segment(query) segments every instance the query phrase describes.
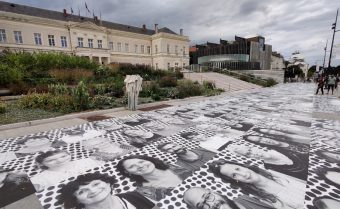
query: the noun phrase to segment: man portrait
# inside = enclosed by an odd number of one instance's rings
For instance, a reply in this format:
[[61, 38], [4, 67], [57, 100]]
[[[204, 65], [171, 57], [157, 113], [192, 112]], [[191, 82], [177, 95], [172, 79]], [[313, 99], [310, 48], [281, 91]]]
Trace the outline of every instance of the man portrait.
[[283, 149], [262, 149], [258, 147], [253, 146], [244, 144], [234, 144], [230, 143], [225, 147], [228, 151], [234, 154], [246, 157], [255, 159], [262, 160], [266, 168], [291, 176], [298, 178], [306, 182], [308, 171], [308, 155], [303, 155], [306, 157], [302, 157], [299, 153], [289, 152]]
[[246, 195], [242, 195], [232, 200], [223, 195], [211, 190], [206, 188], [196, 187], [191, 187], [184, 192], [183, 196], [183, 200], [187, 205], [189, 209], [247, 209], [245, 208], [254, 209], [274, 209], [274, 207], [268, 205], [254, 198], [250, 197]]
[[209, 160], [213, 158], [213, 157], [216, 153], [205, 149], [200, 147], [198, 148], [192, 149], [190, 150], [184, 147], [173, 142], [164, 142], [166, 143], [162, 143], [157, 146], [158, 149], [164, 152], [175, 154], [177, 157], [177, 164], [182, 167], [192, 171], [197, 170]]

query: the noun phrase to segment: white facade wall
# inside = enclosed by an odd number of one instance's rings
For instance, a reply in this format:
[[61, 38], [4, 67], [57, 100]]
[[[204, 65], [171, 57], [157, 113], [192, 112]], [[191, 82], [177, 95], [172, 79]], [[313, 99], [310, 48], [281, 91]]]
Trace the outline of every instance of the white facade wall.
[[272, 62], [271, 60], [271, 70], [283, 70], [285, 69], [284, 60], [282, 57], [273, 56], [272, 54], [271, 58]]
[[[104, 61], [104, 64], [113, 63], [125, 63], [149, 65], [159, 69], [168, 69], [168, 63], [170, 63], [170, 67], [180, 67], [189, 65], [189, 37], [160, 32], [153, 35], [149, 35], [129, 32], [116, 30], [100, 26], [90, 22], [72, 22], [61, 21], [12, 13], [0, 11], [0, 29], [4, 29], [6, 33], [6, 42], [0, 42], [0, 50], [7, 49], [14, 50], [37, 51], [58, 51], [87, 57], [100, 63]], [[14, 35], [14, 31], [21, 31], [22, 35], [23, 43], [19, 44], [15, 43]], [[34, 33], [40, 33], [42, 44], [37, 46], [34, 39]], [[49, 46], [48, 35], [54, 35], [55, 46]], [[67, 47], [61, 47], [61, 35], [67, 38]], [[83, 38], [83, 47], [78, 47], [78, 37]], [[89, 39], [93, 40], [93, 48], [89, 48]], [[98, 40], [102, 40], [102, 48], [98, 48]], [[167, 51], [168, 44], [170, 48], [169, 54]], [[158, 49], [157, 54], [155, 50], [156, 44]], [[117, 49], [120, 42], [120, 50]], [[144, 52], [142, 52], [142, 46], [144, 46]], [[150, 47], [150, 53], [148, 53], [148, 47]], [[177, 55], [175, 51], [177, 45]], [[126, 43], [128, 47], [126, 51]]]

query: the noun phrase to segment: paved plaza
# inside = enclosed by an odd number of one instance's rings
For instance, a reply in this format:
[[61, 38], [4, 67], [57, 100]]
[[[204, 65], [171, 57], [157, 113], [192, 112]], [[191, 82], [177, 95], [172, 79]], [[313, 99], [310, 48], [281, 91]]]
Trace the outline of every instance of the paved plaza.
[[[60, 209], [65, 208], [150, 209], [156, 207], [167, 209], [181, 208], [210, 209], [274, 209], [313, 209], [340, 208], [340, 99], [330, 95], [314, 95], [315, 84], [292, 83], [294, 84], [281, 84], [271, 88], [254, 89], [233, 94], [227, 94], [190, 103], [127, 116], [92, 122], [72, 127], [57, 129], [8, 139], [0, 140], [0, 207], [13, 208], [17, 201], [30, 197], [29, 201], [39, 200], [42, 208]], [[33, 208], [24, 206], [19, 208]]]

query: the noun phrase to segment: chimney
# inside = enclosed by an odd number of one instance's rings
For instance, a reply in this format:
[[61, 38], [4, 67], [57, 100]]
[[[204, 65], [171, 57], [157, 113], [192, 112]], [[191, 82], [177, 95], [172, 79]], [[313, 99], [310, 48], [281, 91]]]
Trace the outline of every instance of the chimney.
[[142, 26], [142, 29], [145, 33], [146, 29], [146, 25], [144, 23]]
[[180, 35], [183, 36], [183, 29], [180, 29]]
[[66, 9], [63, 9], [63, 16], [66, 17], [67, 16], [67, 12]]
[[155, 34], [159, 33], [158, 32], [158, 24], [155, 24]]

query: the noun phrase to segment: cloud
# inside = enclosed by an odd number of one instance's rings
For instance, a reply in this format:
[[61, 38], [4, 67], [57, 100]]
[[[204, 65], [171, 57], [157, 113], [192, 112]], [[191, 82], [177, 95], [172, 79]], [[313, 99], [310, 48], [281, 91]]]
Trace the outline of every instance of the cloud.
[[[98, 15], [101, 13], [103, 19], [113, 22], [141, 27], [144, 23], [149, 28], [153, 28], [155, 23], [158, 23], [160, 27], [167, 27], [176, 32], [183, 27], [185, 35], [189, 36], [192, 44], [204, 43], [207, 41], [214, 42], [218, 42], [220, 38], [232, 41], [235, 35], [247, 37], [254, 35], [263, 35], [266, 39], [266, 43], [272, 45], [274, 50], [283, 54], [287, 60], [294, 51], [298, 50], [305, 55], [306, 59], [310, 64], [314, 64], [318, 60], [323, 60], [324, 53], [323, 49], [328, 38], [330, 44], [332, 34], [331, 25], [335, 20], [336, 10], [340, 5], [337, 1], [329, 0], [263, 0], [259, 1], [249, 0], [216, 0], [212, 1], [198, 0], [164, 0], [160, 1], [156, 0], [99, 0], [86, 0], [88, 7]], [[53, 1], [31, 0], [12, 0], [11, 2], [60, 11], [64, 8], [70, 9], [71, 6], [76, 14], [79, 6], [82, 15], [85, 15], [85, 0], [63, 0]], [[337, 32], [335, 40], [335, 44], [340, 44], [340, 32]], [[332, 63], [340, 64], [340, 60], [334, 60]]]

